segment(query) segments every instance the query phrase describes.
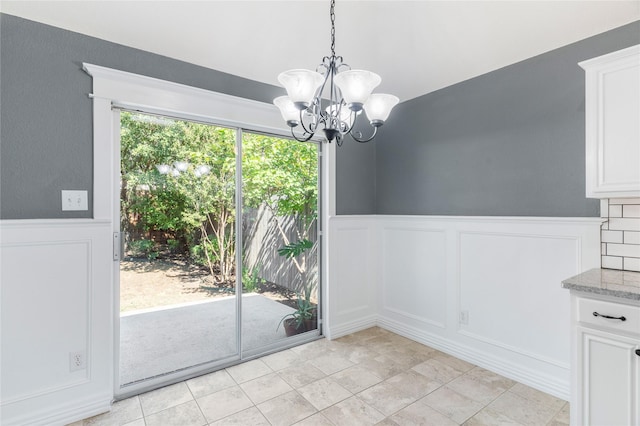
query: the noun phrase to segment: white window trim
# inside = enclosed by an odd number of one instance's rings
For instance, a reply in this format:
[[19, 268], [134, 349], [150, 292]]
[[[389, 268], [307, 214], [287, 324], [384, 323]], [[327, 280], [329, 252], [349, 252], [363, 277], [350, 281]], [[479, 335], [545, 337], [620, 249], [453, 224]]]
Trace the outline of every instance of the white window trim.
[[[274, 105], [257, 101], [224, 94], [181, 84], [108, 68], [83, 62], [83, 68], [93, 79], [93, 92], [90, 96], [94, 99], [94, 219], [111, 219], [113, 209], [112, 202], [113, 140], [114, 127], [112, 122], [111, 109], [116, 106], [153, 112], [254, 131], [269, 133], [286, 137], [290, 136], [290, 131]], [[335, 180], [335, 147], [329, 144], [324, 161], [325, 190], [323, 195], [325, 212], [332, 217], [335, 213], [335, 199], [326, 195], [335, 193]]]

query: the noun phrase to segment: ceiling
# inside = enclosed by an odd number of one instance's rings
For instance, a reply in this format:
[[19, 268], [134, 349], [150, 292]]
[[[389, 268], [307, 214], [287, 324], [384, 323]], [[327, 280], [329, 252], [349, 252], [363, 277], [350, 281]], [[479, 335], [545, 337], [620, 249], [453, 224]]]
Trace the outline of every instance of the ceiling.
[[[630, 1], [532, 1], [524, 0], [502, 1], [380, 1], [336, 0], [336, 53], [355, 69], [368, 69], [381, 75], [382, 83], [376, 91], [396, 94], [404, 101], [640, 19], [640, 0]], [[330, 54], [329, 0], [263, 1], [12, 1], [1, 0], [0, 11], [10, 14], [259, 81], [276, 85], [278, 73], [291, 68], [314, 69], [324, 56]]]

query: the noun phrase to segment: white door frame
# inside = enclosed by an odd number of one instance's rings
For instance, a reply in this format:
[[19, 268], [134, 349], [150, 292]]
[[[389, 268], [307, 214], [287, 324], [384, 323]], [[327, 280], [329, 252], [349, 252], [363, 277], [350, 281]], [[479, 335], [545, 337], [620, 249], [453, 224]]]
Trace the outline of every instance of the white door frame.
[[[128, 109], [173, 116], [225, 126], [289, 137], [290, 131], [282, 119], [277, 108], [270, 104], [209, 91], [176, 83], [84, 63], [83, 68], [93, 79], [93, 92], [90, 96], [93, 100], [94, 128], [94, 166], [93, 218], [111, 221], [114, 234], [119, 233], [120, 165], [119, 141], [120, 133], [119, 111], [112, 110], [114, 106]], [[330, 144], [323, 150], [321, 196], [323, 234], [321, 300], [327, 302], [328, 252], [329, 246], [328, 217], [335, 215], [335, 144]], [[155, 380], [146, 381], [140, 386], [132, 386], [128, 392], [121, 392], [117, 366], [119, 358], [119, 263], [113, 261], [113, 276], [111, 282], [114, 300], [110, 301], [113, 312], [111, 355], [114, 381], [114, 393], [119, 399], [171, 380], [168, 376]], [[328, 325], [327, 318], [328, 309], [323, 306], [323, 326]], [[182, 377], [175, 381], [186, 379]]]

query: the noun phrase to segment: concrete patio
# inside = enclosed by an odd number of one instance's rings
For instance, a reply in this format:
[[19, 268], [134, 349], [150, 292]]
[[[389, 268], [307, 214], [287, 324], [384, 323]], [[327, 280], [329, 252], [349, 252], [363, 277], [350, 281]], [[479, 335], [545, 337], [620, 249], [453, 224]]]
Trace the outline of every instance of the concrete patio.
[[[231, 296], [212, 300], [123, 313], [120, 322], [120, 385], [135, 382], [192, 366], [234, 355], [236, 351], [236, 296]], [[286, 338], [283, 328], [277, 326], [283, 316], [294, 311], [289, 307], [258, 294], [247, 294], [242, 296], [242, 322], [243, 350], [254, 349]]]

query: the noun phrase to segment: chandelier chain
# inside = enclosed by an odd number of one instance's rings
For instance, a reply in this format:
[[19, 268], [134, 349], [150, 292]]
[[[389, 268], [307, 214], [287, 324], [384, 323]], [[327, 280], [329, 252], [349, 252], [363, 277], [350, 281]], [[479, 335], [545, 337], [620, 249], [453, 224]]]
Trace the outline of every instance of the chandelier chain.
[[335, 14], [334, 10], [335, 6], [335, 0], [331, 0], [330, 10], [331, 28], [331, 47], [332, 57], [335, 57]]

